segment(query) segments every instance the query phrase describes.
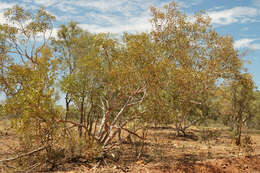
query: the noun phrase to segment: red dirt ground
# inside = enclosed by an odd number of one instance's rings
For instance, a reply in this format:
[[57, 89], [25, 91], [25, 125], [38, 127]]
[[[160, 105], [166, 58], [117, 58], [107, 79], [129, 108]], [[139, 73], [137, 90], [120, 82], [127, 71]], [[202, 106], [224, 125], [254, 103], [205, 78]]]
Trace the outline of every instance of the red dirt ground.
[[[248, 156], [248, 154], [244, 152], [233, 144], [228, 130], [222, 131], [216, 139], [212, 140], [208, 144], [200, 140], [200, 133], [199, 128], [194, 127], [190, 132], [188, 137], [177, 137], [173, 128], [153, 128], [149, 129], [147, 138], [141, 157], [136, 156], [141, 147], [137, 145], [139, 141], [132, 136], [132, 143], [124, 144], [115, 150], [114, 153], [119, 159], [115, 161], [108, 160], [100, 166], [98, 166], [98, 162], [65, 163], [60, 165], [55, 169], [57, 173], [62, 173], [66, 172], [71, 173], [98, 172], [102, 173], [119, 172], [144, 173], [161, 173], [163, 172], [192, 173], [255, 173], [260, 172], [260, 135], [259, 131], [249, 132], [253, 139], [255, 151]], [[19, 150], [19, 146], [18, 137], [8, 129], [0, 123], [0, 160], [14, 156], [14, 151]], [[8, 163], [9, 167], [5, 163], [0, 163], [0, 172], [13, 172], [12, 163]], [[36, 172], [35, 170], [30, 172]]]

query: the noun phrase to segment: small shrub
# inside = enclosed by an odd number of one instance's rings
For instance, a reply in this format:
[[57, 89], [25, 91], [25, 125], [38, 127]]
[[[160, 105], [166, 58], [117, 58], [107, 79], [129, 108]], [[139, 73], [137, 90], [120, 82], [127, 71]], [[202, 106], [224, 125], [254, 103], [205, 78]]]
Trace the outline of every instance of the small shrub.
[[216, 140], [221, 134], [222, 133], [218, 130], [211, 130], [208, 128], [203, 128], [199, 134], [199, 138], [201, 142], [207, 143], [209, 145], [211, 140]]
[[240, 146], [243, 152], [248, 156], [252, 155], [253, 152], [254, 154], [255, 148], [255, 143], [253, 141], [252, 137], [248, 135], [246, 135], [242, 138], [241, 143], [241, 145]]
[[220, 131], [216, 130], [211, 130], [208, 128], [203, 128], [200, 133], [199, 136], [200, 141], [206, 143], [206, 144], [208, 148], [208, 158], [212, 158], [212, 154], [210, 148], [211, 150], [211, 141], [213, 140], [217, 140], [217, 138], [221, 135]]

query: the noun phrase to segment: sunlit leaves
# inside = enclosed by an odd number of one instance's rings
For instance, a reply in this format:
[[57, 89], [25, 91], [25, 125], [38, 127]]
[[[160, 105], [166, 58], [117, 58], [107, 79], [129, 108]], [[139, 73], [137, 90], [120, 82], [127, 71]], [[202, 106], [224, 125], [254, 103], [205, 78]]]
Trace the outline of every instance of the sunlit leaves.
[[166, 116], [164, 111], [161, 115], [166, 117], [171, 115], [176, 116], [175, 121], [179, 123], [177, 128], [184, 128], [189, 126], [187, 121], [199, 120], [202, 116], [207, 116], [209, 107], [212, 107], [214, 95], [216, 90], [222, 81], [233, 79], [242, 69], [243, 62], [239, 58], [238, 53], [233, 47], [233, 41], [231, 37], [227, 36], [219, 36], [216, 31], [213, 30], [210, 24], [210, 18], [202, 12], [189, 17], [181, 13], [174, 3], [170, 3], [162, 9], [152, 8], [151, 11], [153, 17], [151, 21], [153, 26], [151, 37], [158, 50], [161, 62], [168, 58], [168, 64], [163, 67], [166, 69], [166, 74], [164, 78], [167, 82], [163, 85], [161, 89], [165, 90], [167, 94], [163, 97], [159, 94], [156, 96], [161, 97], [163, 106], [171, 110]]
[[[15, 114], [20, 117], [23, 125], [31, 121], [43, 123], [51, 123], [51, 118], [59, 116], [55, 113], [56, 89], [65, 94], [66, 114], [61, 116], [66, 120], [71, 119], [78, 121], [82, 125], [95, 121], [100, 128], [98, 138], [105, 143], [107, 138], [100, 133], [109, 135], [115, 125], [119, 125], [138, 115], [148, 122], [153, 122], [175, 123], [176, 127], [184, 132], [186, 128], [202, 119], [207, 118], [215, 105], [223, 109], [219, 112], [224, 115], [233, 115], [238, 109], [229, 109], [235, 103], [244, 110], [243, 117], [249, 109], [244, 109], [243, 105], [249, 105], [252, 99], [251, 94], [253, 84], [250, 76], [242, 72], [243, 63], [233, 45], [233, 39], [228, 36], [221, 36], [211, 27], [209, 17], [203, 13], [199, 13], [192, 16], [188, 16], [182, 13], [173, 2], [160, 9], [151, 7], [152, 17], [151, 22], [153, 27], [151, 33], [125, 33], [119, 38], [109, 34], [100, 33], [94, 34], [83, 30], [75, 22], [71, 22], [67, 25], [61, 25], [56, 38], [49, 44], [51, 30], [54, 17], [41, 8], [35, 13], [28, 13], [23, 8], [16, 6], [5, 13], [9, 23], [0, 25], [0, 78], [1, 90], [6, 92], [7, 99], [6, 104], [6, 111], [10, 114]], [[228, 104], [221, 104], [221, 98]], [[228, 95], [223, 95], [224, 91], [228, 91]], [[238, 100], [234, 101], [234, 94]], [[92, 134], [91, 129], [87, 133]]]

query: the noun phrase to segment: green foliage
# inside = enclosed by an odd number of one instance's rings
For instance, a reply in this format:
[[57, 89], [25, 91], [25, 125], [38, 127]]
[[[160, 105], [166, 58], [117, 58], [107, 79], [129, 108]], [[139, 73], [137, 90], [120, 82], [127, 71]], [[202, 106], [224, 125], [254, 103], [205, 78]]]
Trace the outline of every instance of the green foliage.
[[255, 100], [252, 104], [252, 106], [251, 104], [253, 110], [252, 113], [253, 114], [255, 115], [250, 119], [249, 118], [248, 126], [250, 127], [257, 128], [255, 129], [260, 130], [260, 92], [258, 91], [256, 91], [254, 92]]
[[253, 118], [256, 110], [254, 104], [255, 100], [254, 91], [255, 86], [254, 85], [251, 75], [247, 73], [243, 73], [243, 74], [237, 72], [234, 77], [230, 82], [229, 80], [229, 85], [223, 87], [222, 95], [219, 99], [223, 98], [224, 99], [220, 100], [223, 108], [220, 112], [227, 122], [230, 122], [231, 128], [233, 131], [234, 137], [236, 140], [236, 144], [240, 146], [242, 129], [249, 121], [249, 120]]
[[[164, 6], [163, 11], [156, 8], [151, 9], [153, 17], [152, 19], [153, 31], [150, 33], [154, 43], [157, 54], [153, 54], [159, 60], [158, 64], [164, 68], [158, 68], [158, 76], [160, 76], [163, 82], [159, 82], [158, 89], [153, 92], [150, 103], [154, 102], [157, 104], [153, 107], [155, 114], [155, 122], [162, 119], [171, 120], [175, 123], [177, 129], [185, 134], [185, 130], [189, 127], [212, 116], [213, 111], [216, 104], [214, 100], [216, 97], [216, 91], [218, 88], [218, 81], [231, 79], [242, 67], [242, 62], [238, 56], [237, 52], [233, 47], [232, 37], [226, 36], [219, 36], [211, 27], [209, 17], [203, 14], [199, 14], [193, 15], [195, 21], [191, 22], [186, 15], [181, 13], [173, 2]], [[157, 109], [162, 107], [165, 109]]]
[[[45, 152], [41, 155], [44, 161], [55, 163], [64, 157], [73, 158], [87, 158], [100, 157], [107, 146], [115, 141], [115, 135], [120, 135], [123, 130], [137, 137], [136, 130], [142, 127], [144, 130], [147, 123], [164, 124], [174, 124], [178, 133], [181, 132], [185, 135], [186, 128], [212, 118], [217, 119], [216, 117], [228, 122], [234, 122], [235, 136], [240, 144], [242, 128], [250, 120], [257, 124], [259, 116], [252, 116], [258, 111], [259, 99], [255, 100], [258, 93], [254, 92], [254, 84], [251, 76], [243, 71], [243, 62], [234, 48], [232, 38], [228, 36], [220, 36], [211, 28], [209, 16], [202, 14], [195, 14], [193, 22], [176, 7], [175, 3], [170, 3], [161, 10], [153, 7], [151, 9], [153, 30], [149, 33], [140, 33], [134, 34], [124, 33], [119, 40], [110, 34], [93, 34], [83, 30], [75, 22], [71, 22], [67, 25], [61, 25], [56, 38], [50, 36], [54, 17], [41, 8], [35, 14], [26, 11], [18, 5], [6, 11], [5, 16], [10, 24], [0, 24], [0, 92], [5, 93], [6, 101], [1, 103], [0, 114], [14, 115], [13, 127], [17, 129], [21, 137], [21, 144], [27, 151], [36, 146], [47, 146]], [[208, 142], [218, 136], [218, 132], [205, 129], [201, 133], [201, 140]], [[65, 109], [58, 107], [56, 103], [58, 98], [57, 90], [65, 94]], [[143, 151], [144, 139], [142, 139], [140, 150], [138, 156]], [[128, 129], [130, 123], [135, 129]], [[146, 136], [145, 130], [142, 137]]]
[[[7, 11], [4, 16], [9, 20], [9, 24], [0, 24], [1, 54], [1, 68], [0, 81], [1, 89], [5, 94], [6, 99], [3, 105], [4, 111], [6, 117], [13, 116], [12, 127], [16, 129], [20, 137], [20, 143], [24, 151], [26, 152], [40, 146], [51, 148], [57, 139], [57, 135], [60, 129], [55, 122], [55, 119], [59, 118], [60, 113], [55, 104], [57, 97], [55, 90], [56, 72], [58, 62], [52, 57], [52, 52], [47, 45], [48, 38], [47, 38], [45, 33], [52, 28], [52, 20], [55, 18], [42, 9], [39, 9], [36, 14], [26, 12], [22, 7], [15, 6]], [[46, 150], [47, 154], [50, 150]], [[42, 41], [40, 44], [38, 40]]]

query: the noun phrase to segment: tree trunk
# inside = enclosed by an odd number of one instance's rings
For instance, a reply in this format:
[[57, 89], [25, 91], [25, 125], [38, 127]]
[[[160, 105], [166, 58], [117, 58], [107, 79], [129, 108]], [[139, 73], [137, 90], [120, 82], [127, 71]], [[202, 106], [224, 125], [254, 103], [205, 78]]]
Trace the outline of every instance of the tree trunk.
[[[80, 109], [80, 115], [81, 113], [80, 118], [80, 124], [83, 125], [84, 121], [84, 100], [85, 98], [83, 93], [82, 97]], [[82, 127], [79, 127], [79, 137], [83, 136], [82, 135]]]
[[236, 145], [240, 145], [241, 144], [241, 140], [242, 126], [242, 119], [240, 116], [239, 121], [237, 125], [236, 132]]
[[69, 116], [70, 106], [71, 105], [69, 105], [71, 100], [68, 98], [68, 93], [67, 93], [65, 98], [66, 102], [66, 110], [65, 121], [67, 121]]

